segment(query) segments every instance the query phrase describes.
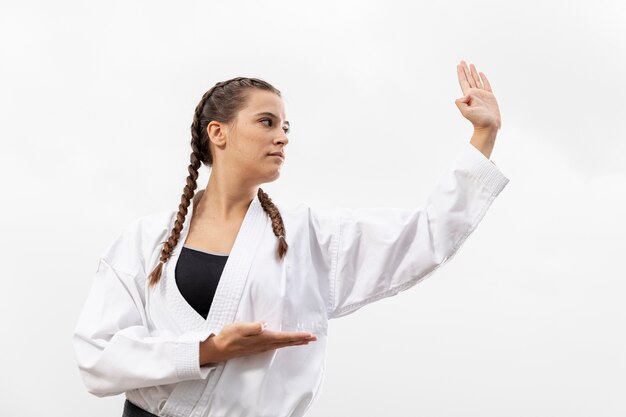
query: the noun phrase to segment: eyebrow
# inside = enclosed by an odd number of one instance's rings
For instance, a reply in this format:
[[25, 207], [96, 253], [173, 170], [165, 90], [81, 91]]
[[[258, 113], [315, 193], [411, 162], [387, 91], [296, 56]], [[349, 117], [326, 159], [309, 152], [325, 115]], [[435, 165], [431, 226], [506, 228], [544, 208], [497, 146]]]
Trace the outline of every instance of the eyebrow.
[[[270, 112], [259, 112], [261, 113], [257, 113], [255, 116], [267, 115], [272, 117], [276, 119], [279, 119], [276, 115]], [[289, 121], [285, 121], [285, 124], [290, 127], [290, 123]]]

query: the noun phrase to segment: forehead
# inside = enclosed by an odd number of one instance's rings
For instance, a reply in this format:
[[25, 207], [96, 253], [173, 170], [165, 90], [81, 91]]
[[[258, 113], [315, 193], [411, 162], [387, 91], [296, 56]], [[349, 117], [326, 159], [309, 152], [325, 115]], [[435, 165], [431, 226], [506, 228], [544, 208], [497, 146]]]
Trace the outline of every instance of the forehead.
[[272, 92], [255, 88], [249, 91], [249, 93], [246, 107], [241, 111], [251, 115], [261, 112], [270, 112], [275, 114], [285, 120], [285, 112], [283, 100], [276, 94]]

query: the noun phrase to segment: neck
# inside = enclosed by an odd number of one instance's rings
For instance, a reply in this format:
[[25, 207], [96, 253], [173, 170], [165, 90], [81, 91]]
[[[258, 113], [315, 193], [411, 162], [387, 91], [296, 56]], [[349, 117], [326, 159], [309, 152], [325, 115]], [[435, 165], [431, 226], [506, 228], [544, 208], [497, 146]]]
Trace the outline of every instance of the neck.
[[197, 192], [194, 201], [194, 210], [197, 215], [201, 217], [207, 216], [212, 219], [224, 222], [235, 220], [239, 220], [245, 216], [250, 204], [257, 194], [258, 190], [258, 186], [246, 186], [219, 175], [217, 171], [212, 171], [206, 188]]

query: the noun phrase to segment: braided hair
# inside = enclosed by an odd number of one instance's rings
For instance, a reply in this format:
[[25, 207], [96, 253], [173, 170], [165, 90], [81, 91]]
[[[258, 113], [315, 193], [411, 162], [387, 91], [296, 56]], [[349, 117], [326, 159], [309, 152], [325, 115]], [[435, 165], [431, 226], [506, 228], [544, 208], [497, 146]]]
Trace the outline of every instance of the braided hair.
[[[265, 81], [257, 78], [237, 77], [217, 83], [203, 95], [195, 110], [191, 127], [191, 148], [190, 163], [188, 167], [188, 175], [179, 206], [175, 222], [168, 239], [164, 242], [161, 250], [159, 262], [147, 279], [151, 288], [159, 282], [163, 266], [167, 262], [178, 242], [190, 204], [194, 196], [197, 186], [198, 170], [203, 162], [207, 166], [213, 166], [213, 157], [209, 145], [210, 141], [206, 127], [213, 120], [225, 123], [231, 122], [245, 105], [247, 98], [246, 91], [252, 88], [257, 88], [272, 92], [281, 97], [280, 91]], [[273, 232], [278, 237], [277, 255], [279, 259], [283, 259], [288, 249], [283, 221], [279, 211], [270, 198], [263, 190], [258, 188], [258, 197], [262, 207], [271, 220]]]

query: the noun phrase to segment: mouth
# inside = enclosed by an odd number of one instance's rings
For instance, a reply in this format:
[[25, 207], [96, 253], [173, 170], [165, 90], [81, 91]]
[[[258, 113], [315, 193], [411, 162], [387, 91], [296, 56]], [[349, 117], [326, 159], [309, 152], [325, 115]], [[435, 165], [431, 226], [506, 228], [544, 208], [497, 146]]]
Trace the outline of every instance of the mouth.
[[280, 157], [283, 161], [285, 158], [285, 157], [284, 153], [279, 152], [276, 152], [268, 154], [268, 156], [275, 156]]

